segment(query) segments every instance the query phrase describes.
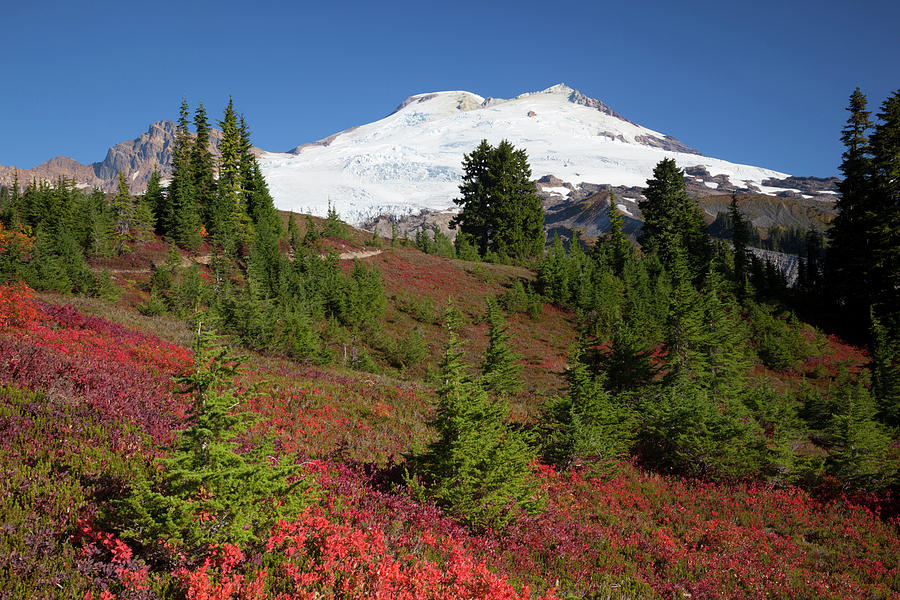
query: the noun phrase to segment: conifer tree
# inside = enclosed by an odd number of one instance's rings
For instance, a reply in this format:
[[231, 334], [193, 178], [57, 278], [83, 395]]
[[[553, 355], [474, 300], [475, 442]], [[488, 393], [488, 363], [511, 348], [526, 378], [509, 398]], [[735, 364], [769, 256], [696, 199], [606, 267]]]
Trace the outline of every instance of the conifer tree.
[[465, 154], [463, 158], [463, 175], [460, 187], [461, 198], [453, 201], [463, 207], [459, 215], [451, 221], [451, 227], [459, 227], [460, 231], [470, 237], [476, 245], [480, 256], [485, 256], [491, 247], [490, 180], [490, 168], [489, 161], [493, 151], [492, 147], [485, 138], [470, 154]]
[[216, 191], [215, 170], [215, 162], [212, 154], [209, 149], [210, 141], [210, 127], [206, 111], [201, 102], [195, 111], [193, 121], [196, 134], [192, 145], [190, 161], [194, 182], [194, 193], [198, 212], [203, 222], [209, 222], [211, 210], [214, 204]]
[[296, 252], [301, 248], [302, 241], [293, 211], [291, 211], [288, 218], [287, 229], [291, 253]]
[[544, 217], [541, 201], [531, 180], [531, 170], [524, 150], [517, 150], [505, 139], [495, 149], [484, 140], [471, 154], [463, 156], [463, 182], [460, 186], [461, 197], [453, 201], [463, 208], [450, 224], [452, 228], [459, 227], [460, 231], [470, 236], [482, 256], [492, 253], [513, 258], [523, 259], [541, 255], [545, 242], [543, 230]]
[[307, 214], [305, 220], [305, 230], [303, 240], [303, 245], [308, 248], [315, 248], [320, 236], [315, 223], [311, 215]]
[[154, 230], [160, 233], [158, 217], [163, 209], [165, 201], [161, 184], [161, 177], [158, 169], [155, 165], [147, 183], [147, 188], [144, 194], [145, 201], [152, 213]]
[[210, 233], [221, 247], [225, 248], [226, 253], [233, 252], [239, 245], [247, 240], [250, 233], [248, 229], [249, 219], [243, 193], [243, 182], [241, 178], [242, 139], [238, 118], [233, 105], [233, 100], [229, 96], [229, 101], [225, 109], [223, 117], [219, 122], [223, 135], [219, 148], [220, 152], [218, 185], [215, 205], [209, 216]]
[[183, 248], [195, 249], [201, 244], [200, 231], [200, 221], [197, 209], [197, 200], [195, 182], [191, 159], [193, 142], [190, 131], [189, 110], [186, 99], [182, 99], [172, 161], [173, 174], [163, 210], [157, 216], [157, 220], [160, 225], [160, 233], [170, 238]]
[[703, 220], [696, 202], [688, 197], [685, 186], [683, 172], [672, 159], [664, 159], [654, 167], [652, 179], [648, 180], [644, 195], [646, 199], [638, 203], [644, 218], [644, 224], [639, 240], [646, 253], [657, 252], [666, 267], [671, 269], [675, 263], [677, 253], [684, 252], [691, 277], [696, 277], [706, 272], [710, 254], [710, 247]]
[[872, 125], [865, 95], [857, 88], [850, 97], [848, 121], [842, 132], [841, 140], [845, 147], [841, 168], [844, 178], [839, 184], [840, 196], [836, 205], [838, 212], [828, 232], [829, 242], [827, 261], [829, 287], [838, 305], [846, 307], [846, 317], [858, 324], [863, 323], [868, 314], [870, 284], [869, 277], [872, 254], [870, 229], [872, 216], [870, 212], [869, 204], [872, 193], [872, 158], [868, 137]]
[[893, 482], [898, 470], [898, 462], [894, 456], [890, 437], [882, 426], [875, 421], [876, 408], [872, 399], [862, 383], [855, 385], [846, 384], [840, 391], [842, 397], [839, 410], [833, 414], [830, 425], [833, 446], [828, 459], [830, 470], [849, 487], [874, 490], [885, 488]]
[[585, 460], [591, 460], [603, 467], [626, 455], [633, 441], [633, 424], [631, 415], [624, 407], [620, 406], [605, 388], [604, 376], [596, 377], [592, 375], [584, 358], [584, 342], [580, 342], [570, 360], [566, 375], [568, 382], [568, 393], [564, 398], [552, 401], [548, 405], [545, 415], [550, 431], [546, 445], [546, 457], [554, 464], [564, 467]]
[[657, 370], [651, 362], [652, 350], [649, 346], [645, 331], [638, 329], [630, 322], [620, 322], [614, 332], [609, 351], [598, 360], [601, 371], [606, 373], [605, 385], [608, 390], [615, 394], [641, 389], [653, 381]]
[[688, 379], [707, 370], [706, 356], [703, 350], [709, 332], [704, 321], [703, 306], [703, 299], [691, 284], [684, 254], [676, 241], [674, 251], [672, 274], [675, 283], [671, 299], [667, 320], [666, 349], [667, 380]]
[[116, 194], [112, 200], [111, 205], [113, 216], [113, 237], [116, 250], [119, 254], [123, 254], [129, 250], [128, 243], [134, 239], [133, 230], [135, 215], [135, 208], [124, 173], [120, 172], [118, 176], [118, 185]]
[[703, 315], [702, 319], [706, 326], [704, 336], [697, 342], [704, 357], [705, 371], [697, 373], [698, 382], [706, 388], [718, 393], [736, 392], [743, 388], [743, 378], [751, 365], [746, 353], [749, 342], [749, 334], [740, 314], [740, 308], [726, 288], [725, 284], [714, 260], [707, 274], [702, 291]]
[[876, 402], [881, 420], [891, 427], [900, 426], [900, 345], [875, 314], [874, 309], [871, 317], [872, 325], [872, 381], [871, 392]]
[[614, 194], [610, 192], [608, 214], [610, 228], [604, 237], [599, 239], [592, 250], [591, 255], [598, 263], [608, 262], [617, 276], [622, 277], [626, 262], [634, 258], [634, 248], [624, 232], [624, 219], [622, 214], [616, 206]]
[[734, 258], [734, 267], [735, 283], [739, 293], [742, 294], [749, 280], [749, 272], [750, 258], [748, 249], [750, 241], [750, 226], [739, 207], [736, 193], [732, 197], [729, 207], [729, 213], [732, 229], [732, 238]]
[[489, 298], [488, 303], [489, 341], [484, 360], [481, 366], [482, 374], [482, 385], [489, 392], [502, 395], [513, 394], [520, 390], [522, 383], [520, 377], [522, 366], [516, 362], [519, 358], [510, 345], [510, 337], [508, 331], [508, 326], [495, 299]]
[[437, 437], [424, 456], [419, 458], [419, 474], [424, 478], [428, 493], [440, 504], [462, 521], [477, 528], [502, 526], [515, 515], [512, 505], [531, 513], [541, 506], [530, 465], [535, 457], [525, 437], [506, 424], [508, 409], [502, 400], [490, 398], [480, 385], [466, 376], [461, 347], [455, 332], [451, 327], [441, 363], [440, 383], [436, 415], [431, 424], [437, 431]]
[[872, 288], [872, 301], [894, 340], [900, 340], [900, 271], [900, 89], [882, 103], [879, 121], [871, 138], [871, 143], [874, 191], [868, 203], [869, 229], [865, 234], [871, 241], [872, 248], [870, 284]]
[[227, 347], [219, 346], [212, 335], [200, 325], [196, 342], [194, 371], [177, 380], [193, 400], [191, 425], [181, 434], [177, 451], [171, 457], [159, 461], [164, 468], [162, 486], [154, 487], [146, 480], [139, 481], [128, 496], [116, 504], [114, 517], [125, 527], [121, 537], [155, 545], [160, 539], [193, 552], [226, 542], [240, 545], [257, 541], [259, 535], [278, 519], [295, 515], [309, 499], [309, 495], [295, 490], [302, 482], [290, 478], [297, 468], [286, 456], [274, 465], [269, 458], [273, 450], [270, 442], [265, 442], [246, 453], [238, 452], [238, 437], [253, 422], [250, 413], [235, 411], [244, 398], [235, 394], [229, 383], [236, 374], [241, 359], [231, 353]]

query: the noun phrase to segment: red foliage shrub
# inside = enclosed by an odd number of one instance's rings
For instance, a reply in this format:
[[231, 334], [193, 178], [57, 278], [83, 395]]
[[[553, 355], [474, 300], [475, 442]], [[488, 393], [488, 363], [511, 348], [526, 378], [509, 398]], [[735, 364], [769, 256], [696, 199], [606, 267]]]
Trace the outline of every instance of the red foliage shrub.
[[13, 327], [27, 327], [37, 319], [38, 315], [34, 302], [32, 289], [23, 282], [0, 284], [0, 331]]

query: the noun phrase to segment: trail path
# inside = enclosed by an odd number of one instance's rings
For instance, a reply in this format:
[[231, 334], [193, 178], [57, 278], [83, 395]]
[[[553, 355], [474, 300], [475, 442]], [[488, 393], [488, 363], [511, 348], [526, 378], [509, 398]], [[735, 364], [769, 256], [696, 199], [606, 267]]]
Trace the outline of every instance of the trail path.
[[[140, 268], [114, 268], [94, 267], [95, 271], [105, 270], [112, 275], [141, 274], [149, 273], [153, 270], [151, 266]], [[349, 251], [338, 254], [339, 260], [363, 259], [381, 254], [383, 250], [377, 249], [375, 250]], [[182, 267], [186, 268], [196, 264], [208, 265], [211, 259], [212, 255], [201, 255], [194, 257], [182, 257]], [[323, 254], [323, 258], [327, 256]]]

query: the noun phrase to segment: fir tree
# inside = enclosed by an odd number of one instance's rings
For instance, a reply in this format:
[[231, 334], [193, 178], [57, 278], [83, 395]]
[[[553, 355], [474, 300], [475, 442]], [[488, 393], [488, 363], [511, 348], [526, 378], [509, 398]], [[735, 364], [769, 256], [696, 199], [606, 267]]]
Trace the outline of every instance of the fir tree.
[[893, 338], [900, 341], [900, 267], [900, 89], [882, 103], [879, 121], [871, 138], [873, 177], [873, 193], [868, 204], [868, 221], [870, 228], [863, 235], [871, 240], [872, 248], [870, 278], [872, 300], [877, 312], [885, 321]]
[[652, 348], [648, 347], [646, 332], [637, 328], [629, 322], [621, 322], [616, 328], [612, 339], [609, 351], [599, 358], [599, 368], [606, 373], [605, 386], [611, 393], [618, 394], [624, 392], [639, 390], [653, 381], [657, 370], [651, 362]]
[[499, 395], [515, 394], [521, 387], [522, 383], [520, 377], [522, 366], [516, 362], [519, 358], [510, 345], [510, 339], [507, 326], [495, 299], [488, 299], [489, 341], [484, 360], [481, 366], [482, 374], [482, 385], [488, 391]]
[[844, 178], [839, 184], [840, 196], [836, 205], [838, 212], [828, 232], [829, 242], [827, 261], [829, 285], [837, 304], [846, 308], [846, 316], [858, 325], [867, 318], [870, 300], [868, 296], [870, 290], [869, 277], [872, 253], [870, 230], [872, 217], [868, 206], [872, 193], [872, 159], [868, 137], [872, 125], [865, 95], [857, 88], [850, 97], [848, 121], [842, 132], [841, 140], [845, 147], [841, 168]]
[[214, 204], [216, 192], [215, 169], [215, 160], [209, 149], [210, 141], [210, 127], [206, 111], [201, 102], [195, 111], [193, 121], [196, 134], [191, 148], [190, 157], [191, 170], [193, 174], [194, 194], [198, 213], [204, 222], [210, 222], [210, 212]]
[[216, 242], [229, 253], [234, 251], [246, 240], [249, 233], [246, 227], [249, 222], [243, 192], [243, 182], [241, 178], [242, 140], [238, 118], [233, 105], [233, 100], [229, 96], [229, 101], [225, 109], [223, 117], [218, 123], [222, 131], [222, 138], [219, 148], [220, 152], [218, 185], [215, 205], [209, 216], [209, 230]]
[[157, 487], [145, 480], [139, 481], [128, 496], [116, 504], [114, 518], [124, 525], [122, 537], [151, 545], [163, 540], [192, 551], [202, 550], [227, 541], [236, 544], [252, 543], [278, 519], [295, 515], [309, 499], [308, 493], [299, 493], [296, 489], [301, 482], [287, 477], [297, 469], [286, 457], [273, 465], [269, 458], [272, 453], [271, 443], [266, 442], [245, 454], [239, 453], [237, 437], [253, 422], [248, 413], [234, 411], [244, 398], [235, 395], [228, 383], [236, 374], [240, 358], [233, 355], [227, 347], [217, 346], [210, 333], [198, 327], [194, 372], [177, 379], [193, 400], [191, 425], [181, 434], [177, 450], [171, 457], [159, 461], [164, 470], [161, 485]]
[[871, 391], [878, 407], [881, 420], [892, 427], [900, 426], [900, 345], [896, 339], [892, 339], [890, 331], [883, 325], [874, 312], [871, 317], [872, 327], [872, 382]]
[[192, 140], [190, 130], [189, 111], [187, 102], [184, 98], [182, 101], [173, 152], [172, 179], [163, 209], [157, 216], [161, 234], [170, 238], [183, 248], [195, 249], [201, 244], [199, 215], [197, 211], [197, 202], [195, 182], [192, 166]]
[[501, 527], [516, 514], [509, 509], [514, 506], [530, 512], [541, 506], [530, 465], [535, 457], [525, 437], [505, 424], [509, 411], [503, 401], [489, 398], [481, 386], [466, 376], [460, 344], [454, 331], [450, 328], [448, 341], [441, 363], [440, 385], [436, 415], [431, 424], [437, 431], [437, 438], [418, 462], [420, 475], [424, 478], [429, 495], [464, 522], [475, 527]]
[[296, 221], [294, 212], [290, 212], [288, 220], [287, 229], [291, 253], [297, 252], [300, 248], [302, 241]]
[[562, 399], [552, 401], [548, 404], [545, 417], [550, 430], [545, 452], [549, 461], [562, 467], [586, 460], [594, 461], [598, 466], [605, 468], [614, 461], [626, 455], [633, 441], [633, 426], [631, 414], [618, 404], [604, 387], [604, 378], [592, 375], [585, 361], [583, 344], [579, 344], [570, 361], [566, 374], [568, 382], [568, 394]]
[[677, 167], [673, 159], [664, 159], [654, 167], [652, 179], [648, 180], [644, 195], [646, 199], [639, 202], [639, 206], [644, 218], [644, 224], [639, 240], [646, 253], [657, 252], [667, 268], [673, 268], [677, 253], [684, 251], [692, 278], [705, 273], [710, 255], [709, 242], [702, 217], [696, 202], [688, 197], [685, 187], [683, 171]]
[[117, 191], [111, 203], [113, 218], [113, 237], [116, 250], [119, 254], [123, 254], [129, 250], [128, 243], [134, 239], [133, 230], [135, 215], [135, 208], [124, 173], [120, 172], [118, 176], [118, 184]]
[[303, 240], [303, 245], [308, 248], [315, 248], [318, 242], [320, 236], [315, 223], [311, 215], [307, 214], [305, 218], [305, 228]]
[[737, 289], [742, 295], [749, 280], [750, 268], [750, 258], [748, 249], [750, 241], [750, 225], [739, 208], [736, 194], [733, 194], [729, 208], [729, 214], [731, 223], [734, 260], [734, 278]]
[[608, 213], [610, 228], [604, 237], [598, 240], [591, 252], [591, 256], [599, 263], [606, 263], [610, 265], [617, 276], [622, 276], [626, 262], [634, 258], [634, 248], [624, 232], [624, 219], [622, 214], [616, 206], [614, 194], [610, 193]]
[[159, 216], [164, 209], [165, 200], [161, 184], [161, 177], [158, 169], [155, 165], [147, 183], [147, 188], [144, 194], [145, 202], [152, 212], [154, 231], [161, 232], [159, 220]]
[[517, 150], [505, 139], [495, 149], [484, 140], [471, 154], [464, 155], [463, 166], [463, 182], [460, 186], [461, 197], [453, 201], [463, 208], [450, 224], [453, 229], [457, 227], [477, 244], [480, 255], [485, 256], [489, 253], [521, 259], [537, 256], [543, 251], [544, 242], [542, 205], [531, 178], [531, 170], [524, 150]]
[[856, 385], [846, 385], [839, 391], [842, 396], [839, 409], [832, 417], [830, 425], [832, 448], [828, 459], [831, 472], [841, 479], [848, 487], [875, 490], [885, 488], [891, 484], [898, 471], [898, 462], [891, 446], [891, 438], [881, 425], [875, 421], [876, 408], [866, 388], [861, 383]]
[[460, 231], [470, 237], [476, 245], [480, 256], [486, 255], [491, 246], [492, 216], [490, 212], [490, 167], [489, 162], [493, 149], [485, 139], [469, 154], [465, 154], [463, 158], [463, 175], [460, 187], [461, 198], [453, 200], [456, 204], [464, 207], [459, 215], [451, 221], [451, 227], [459, 227]]

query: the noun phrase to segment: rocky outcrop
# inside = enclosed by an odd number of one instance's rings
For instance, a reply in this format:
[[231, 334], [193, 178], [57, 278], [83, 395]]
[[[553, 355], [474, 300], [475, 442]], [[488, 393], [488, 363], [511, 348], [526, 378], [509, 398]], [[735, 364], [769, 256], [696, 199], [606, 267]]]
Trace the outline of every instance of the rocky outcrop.
[[762, 181], [763, 185], [772, 187], [797, 189], [802, 193], [809, 195], [818, 195], [823, 193], [838, 193], [838, 184], [841, 180], [836, 177], [821, 178], [819, 177], [804, 177], [790, 176], [783, 179], [776, 179], [772, 178]]
[[[19, 169], [0, 165], [0, 184], [11, 185], [17, 173], [21, 187], [34, 180], [53, 182], [61, 177], [75, 181], [77, 186], [89, 188], [98, 187], [107, 192], [114, 192], [117, 186], [119, 173], [124, 173], [132, 193], [139, 194], [145, 192], [147, 182], [154, 168], [158, 168], [163, 178], [171, 176], [172, 149], [174, 145], [176, 124], [171, 121], [159, 121], [150, 125], [149, 130], [132, 140], [118, 143], [109, 149], [103, 161], [85, 165], [67, 157], [57, 157], [31, 169]], [[219, 157], [218, 146], [223, 134], [214, 128], [210, 133], [209, 149], [215, 157]], [[262, 150], [253, 147], [254, 154], [260, 154]]]
[[637, 142], [651, 147], [658, 148], [668, 151], [699, 155], [702, 155], [701, 152], [686, 145], [672, 136], [659, 137], [646, 135], [639, 135], [634, 138]]

